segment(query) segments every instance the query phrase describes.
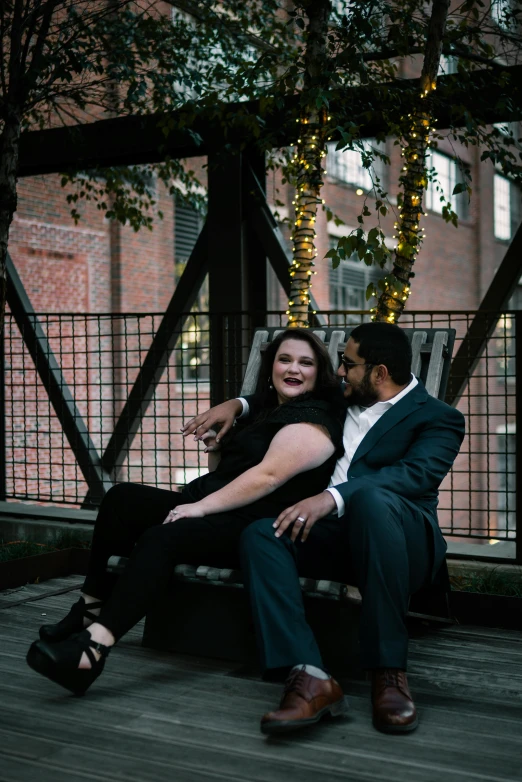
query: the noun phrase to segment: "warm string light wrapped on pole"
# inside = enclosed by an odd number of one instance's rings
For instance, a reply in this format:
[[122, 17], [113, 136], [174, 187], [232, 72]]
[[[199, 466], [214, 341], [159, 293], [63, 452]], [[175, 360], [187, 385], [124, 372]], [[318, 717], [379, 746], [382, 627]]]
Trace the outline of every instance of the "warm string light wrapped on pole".
[[323, 184], [323, 159], [326, 154], [325, 146], [326, 126], [327, 119], [324, 111], [314, 116], [306, 117], [297, 120], [299, 127], [299, 135], [293, 160], [296, 183], [296, 193], [294, 202], [295, 212], [294, 228], [292, 233], [293, 251], [293, 261], [290, 269], [291, 285], [287, 314], [289, 327], [310, 327], [309, 312], [311, 298], [311, 279], [314, 274], [314, 260], [317, 255], [317, 250], [315, 245], [317, 216], [319, 207], [324, 203], [321, 197], [321, 188]]
[[425, 215], [422, 204], [427, 182], [426, 156], [429, 150], [431, 123], [433, 122], [431, 94], [436, 88], [436, 82], [423, 79], [421, 83], [421, 93], [417, 110], [413, 113], [401, 118], [406, 128], [401, 155], [404, 161], [399, 181], [402, 189], [398, 196], [399, 220], [394, 225], [396, 232], [394, 236], [396, 241], [393, 270], [384, 280], [385, 288], [379, 298], [377, 306], [372, 310], [372, 320], [386, 321], [393, 323], [397, 321], [405, 308], [405, 304], [410, 294], [410, 280], [415, 276], [412, 268], [425, 235], [425, 229], [420, 227], [421, 217]]

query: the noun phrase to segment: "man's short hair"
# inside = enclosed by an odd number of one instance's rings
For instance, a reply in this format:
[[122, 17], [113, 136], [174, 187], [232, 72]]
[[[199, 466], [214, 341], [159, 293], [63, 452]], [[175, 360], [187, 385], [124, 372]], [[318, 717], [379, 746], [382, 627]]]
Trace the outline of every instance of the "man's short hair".
[[358, 355], [368, 363], [376, 365], [382, 364], [386, 366], [393, 381], [398, 385], [403, 385], [409, 383], [411, 379], [411, 372], [412, 354], [410, 341], [402, 329], [397, 325], [384, 322], [363, 323], [354, 329], [349, 336], [357, 343]]

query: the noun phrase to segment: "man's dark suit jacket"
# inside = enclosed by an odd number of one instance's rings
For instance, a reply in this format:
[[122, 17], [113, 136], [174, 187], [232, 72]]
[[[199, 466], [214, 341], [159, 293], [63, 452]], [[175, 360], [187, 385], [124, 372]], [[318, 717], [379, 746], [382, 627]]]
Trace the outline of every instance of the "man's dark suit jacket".
[[[422, 512], [432, 529], [434, 557], [432, 575], [436, 574], [444, 560], [446, 545], [437, 521], [438, 488], [451, 467], [457, 455], [465, 433], [465, 418], [460, 412], [428, 394], [420, 380], [418, 385], [382, 415], [362, 440], [354, 455], [348, 470], [346, 482], [336, 485], [348, 508], [351, 495], [358, 489], [366, 486], [391, 491]], [[244, 397], [250, 403], [255, 408], [255, 397]]]

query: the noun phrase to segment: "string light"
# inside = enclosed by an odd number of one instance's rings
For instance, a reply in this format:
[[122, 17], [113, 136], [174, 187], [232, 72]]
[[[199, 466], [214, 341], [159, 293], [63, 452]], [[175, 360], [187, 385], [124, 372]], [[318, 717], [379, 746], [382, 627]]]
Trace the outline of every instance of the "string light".
[[317, 235], [315, 229], [318, 208], [326, 202], [319, 197], [322, 185], [322, 177], [325, 172], [322, 166], [322, 160], [325, 155], [325, 126], [326, 116], [324, 110], [320, 115], [318, 121], [310, 122], [309, 118], [303, 117], [299, 120], [302, 129], [297, 144], [297, 149], [293, 158], [297, 182], [295, 198], [293, 202], [295, 212], [294, 227], [292, 234], [293, 250], [293, 259], [290, 271], [291, 287], [287, 313], [289, 326], [309, 327], [309, 306], [311, 302], [311, 277], [315, 274], [313, 258], [317, 256], [315, 241]]

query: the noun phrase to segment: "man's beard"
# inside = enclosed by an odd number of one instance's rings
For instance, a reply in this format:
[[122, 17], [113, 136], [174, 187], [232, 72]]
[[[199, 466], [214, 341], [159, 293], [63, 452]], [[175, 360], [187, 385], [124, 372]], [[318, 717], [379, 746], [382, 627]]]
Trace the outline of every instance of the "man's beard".
[[378, 393], [371, 383], [369, 374], [367, 371], [358, 386], [354, 386], [350, 384], [352, 390], [346, 401], [347, 401], [348, 406], [353, 406], [370, 407], [378, 401]]

